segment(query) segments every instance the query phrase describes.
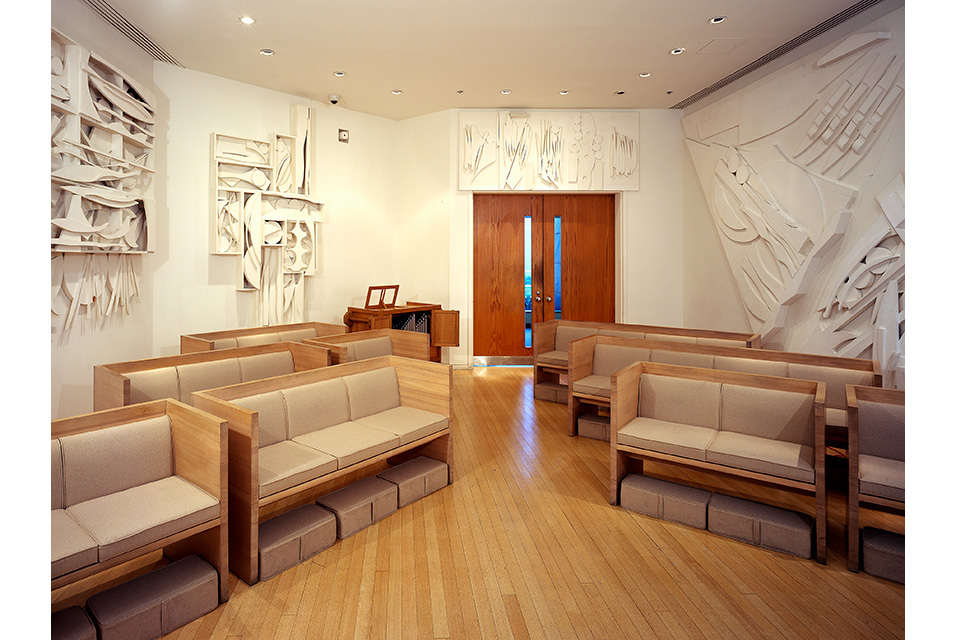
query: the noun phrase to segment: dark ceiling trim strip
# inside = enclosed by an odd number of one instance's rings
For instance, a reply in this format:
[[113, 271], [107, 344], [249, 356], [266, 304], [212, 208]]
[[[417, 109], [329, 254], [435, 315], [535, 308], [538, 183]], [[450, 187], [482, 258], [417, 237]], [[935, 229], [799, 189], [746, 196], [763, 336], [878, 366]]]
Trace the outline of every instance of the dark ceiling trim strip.
[[683, 109], [776, 59], [818, 36], [850, 19], [881, 2], [883, 0], [862, 0], [857, 3], [780, 46], [754, 61], [670, 107], [672, 109]]
[[137, 27], [131, 23], [105, 0], [83, 0], [83, 2], [110, 24], [156, 60], [176, 66], [183, 67], [177, 60]]

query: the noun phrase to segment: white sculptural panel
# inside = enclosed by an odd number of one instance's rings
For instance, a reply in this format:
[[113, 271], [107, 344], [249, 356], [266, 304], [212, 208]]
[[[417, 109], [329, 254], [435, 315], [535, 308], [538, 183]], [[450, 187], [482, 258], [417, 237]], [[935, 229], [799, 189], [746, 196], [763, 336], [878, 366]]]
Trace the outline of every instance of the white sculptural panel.
[[637, 190], [639, 186], [639, 114], [635, 112], [593, 111], [461, 111], [459, 117], [459, 190], [488, 190], [535, 191], [564, 190]]
[[63, 329], [70, 329], [78, 317], [104, 318], [117, 310], [129, 313], [131, 300], [139, 294], [131, 255], [151, 251], [153, 152], [155, 118], [152, 93], [114, 65], [55, 31], [51, 33], [51, 244], [54, 266], [51, 308], [54, 318], [61, 318]]
[[304, 321], [305, 277], [317, 275], [318, 255], [317, 225], [322, 219], [322, 204], [309, 195], [310, 112], [304, 105], [293, 105], [290, 116], [294, 135], [274, 134], [268, 141], [221, 134], [212, 134], [212, 180], [215, 197], [213, 207], [212, 254], [240, 256], [237, 291], [257, 292], [257, 312], [260, 325]]
[[903, 27], [901, 11], [888, 17], [899, 29], [860, 32], [784, 68], [765, 79], [683, 118], [685, 141], [752, 330], [760, 332], [766, 347], [880, 360], [887, 386], [902, 385], [904, 360], [904, 267], [905, 263], [903, 121]]

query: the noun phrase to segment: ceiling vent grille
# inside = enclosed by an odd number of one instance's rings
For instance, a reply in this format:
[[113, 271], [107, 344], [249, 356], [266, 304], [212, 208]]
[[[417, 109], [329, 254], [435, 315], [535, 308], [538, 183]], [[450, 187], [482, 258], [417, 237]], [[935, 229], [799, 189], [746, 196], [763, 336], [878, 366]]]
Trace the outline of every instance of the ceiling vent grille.
[[83, 2], [110, 24], [142, 49], [155, 60], [176, 66], [183, 67], [178, 61], [148, 36], [124, 17], [105, 0], [83, 0]]
[[863, 0], [830, 18], [734, 72], [671, 107], [671, 109], [683, 109], [776, 59], [818, 36], [881, 2], [883, 0]]

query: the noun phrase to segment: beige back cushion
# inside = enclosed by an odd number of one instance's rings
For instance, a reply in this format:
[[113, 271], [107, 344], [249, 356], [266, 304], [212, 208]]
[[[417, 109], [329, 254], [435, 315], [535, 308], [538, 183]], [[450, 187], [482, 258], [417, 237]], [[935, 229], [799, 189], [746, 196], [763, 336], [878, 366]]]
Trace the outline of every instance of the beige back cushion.
[[279, 341], [286, 342], [301, 342], [306, 339], [319, 337], [315, 328], [305, 328], [303, 329], [279, 331], [278, 333]]
[[720, 426], [721, 430], [811, 446], [814, 444], [814, 398], [813, 394], [770, 389], [765, 389], [724, 383], [721, 392], [721, 411]]
[[348, 392], [350, 415], [351, 420], [355, 420], [400, 406], [400, 397], [397, 374], [394, 368], [390, 367], [383, 368], [344, 377]]
[[177, 367], [179, 376], [180, 400], [186, 403], [191, 403], [191, 394], [196, 391], [201, 391], [230, 385], [239, 384], [242, 380], [239, 364], [236, 358], [227, 358], [220, 360], [180, 365]]
[[268, 333], [256, 334], [236, 337], [236, 342], [238, 347], [256, 346], [276, 343], [280, 341], [279, 334], [275, 332]]
[[688, 336], [669, 334], [657, 334], [647, 333], [645, 337], [650, 340], [660, 340], [674, 342], [690, 343], [692, 344], [696, 343], [696, 338], [692, 336]]
[[288, 416], [289, 439], [292, 439], [311, 432], [349, 421], [348, 396], [345, 383], [340, 377], [329, 380], [281, 390], [285, 402]]
[[694, 380], [647, 374], [642, 374], [640, 378], [639, 395], [639, 416], [678, 423], [717, 429], [719, 425], [720, 384], [716, 382]]
[[180, 399], [178, 372], [175, 366], [134, 372], [125, 374], [130, 381], [130, 404], [136, 404], [165, 398]]
[[287, 415], [284, 398], [278, 390], [233, 400], [234, 404], [258, 413], [259, 447], [265, 447], [288, 439]]
[[858, 404], [859, 412], [859, 451], [860, 455], [866, 455], [905, 461], [905, 406], [861, 400]]
[[644, 338], [645, 336], [644, 332], [640, 331], [613, 330], [611, 329], [599, 329], [597, 334], [609, 336], [628, 338]]
[[781, 362], [722, 356], [715, 356], [714, 361], [714, 367], [715, 369], [781, 377], [787, 377], [788, 370], [788, 366], [786, 362]]
[[807, 380], [821, 381], [826, 383], [826, 407], [834, 409], [847, 410], [845, 384], [870, 386], [874, 385], [872, 372], [802, 364], [789, 363], [788, 376], [792, 378]]
[[51, 510], [61, 509], [64, 508], [63, 501], [63, 479], [61, 449], [59, 439], [51, 439]]
[[569, 343], [572, 341], [597, 334], [598, 330], [596, 328], [582, 327], [576, 327], [560, 325], [556, 328], [555, 341], [555, 345], [554, 350], [559, 351], [567, 351]]
[[592, 370], [594, 375], [610, 376], [632, 363], [649, 360], [650, 350], [644, 348], [626, 347], [614, 345], [596, 344], [594, 348]]
[[742, 340], [736, 340], [719, 338], [697, 337], [696, 339], [696, 343], [702, 345], [722, 346], [739, 347], [746, 347], [746, 341]]
[[392, 346], [391, 339], [387, 336], [360, 340], [353, 342], [355, 357], [356, 360], [363, 360], [386, 355], [392, 355]]
[[240, 370], [241, 381], [245, 382], [294, 373], [294, 366], [292, 354], [288, 350], [280, 352], [270, 353], [247, 356], [237, 358]]
[[165, 415], [149, 419], [60, 438], [63, 466], [63, 507], [69, 507], [85, 501], [122, 491], [167, 477], [174, 473], [171, 428], [169, 418]]
[[352, 362], [356, 361], [356, 355], [355, 346], [354, 342], [349, 342], [344, 345], [346, 352], [345, 362]]
[[650, 360], [654, 362], [684, 366], [707, 368], [713, 368], [714, 364], [714, 356], [709, 354], [692, 353], [676, 351], [671, 351], [663, 349], [655, 349], [651, 351]]
[[213, 349], [217, 350], [221, 349], [236, 348], [238, 345], [235, 337], [231, 337], [227, 338], [223, 338], [219, 339], [213, 341]]

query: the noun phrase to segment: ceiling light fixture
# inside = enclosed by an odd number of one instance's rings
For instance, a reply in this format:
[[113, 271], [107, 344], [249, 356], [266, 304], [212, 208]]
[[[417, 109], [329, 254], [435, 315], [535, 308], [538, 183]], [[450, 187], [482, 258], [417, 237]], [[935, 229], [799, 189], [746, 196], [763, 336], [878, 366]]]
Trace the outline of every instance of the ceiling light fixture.
[[567, 90], [562, 90], [558, 92], [561, 96], [567, 95], [571, 92]]
[[259, 54], [263, 56], [273, 56], [275, 53], [275, 51], [271, 49], [266, 48], [259, 50]]
[[246, 25], [251, 25], [255, 23], [256, 21], [255, 19], [249, 16], [243, 16], [239, 18], [240, 22]]
[[464, 90], [459, 90], [461, 89], [457, 90], [457, 94], [462, 95], [464, 92]]
[[403, 93], [403, 91], [399, 89], [395, 89], [390, 92], [394, 95], [399, 95]]
[[670, 53], [672, 55], [679, 55], [685, 52], [685, 50], [683, 47], [679, 47], [671, 50]]
[[623, 90], [617, 90], [616, 92], [615, 90], [615, 95], [625, 95], [626, 92]]
[[503, 95], [507, 95], [511, 93], [511, 90], [509, 89], [504, 89], [499, 92]]
[[337, 77], [342, 77], [346, 76], [346, 72], [342, 71], [335, 71], [334, 70], [333, 75]]
[[709, 20], [710, 24], [719, 24], [726, 20], [728, 16], [716, 16], [714, 17], [713, 17]]
[[641, 78], [647, 78], [651, 76], [652, 74], [649, 72], [643, 72], [639, 74], [640, 79]]

